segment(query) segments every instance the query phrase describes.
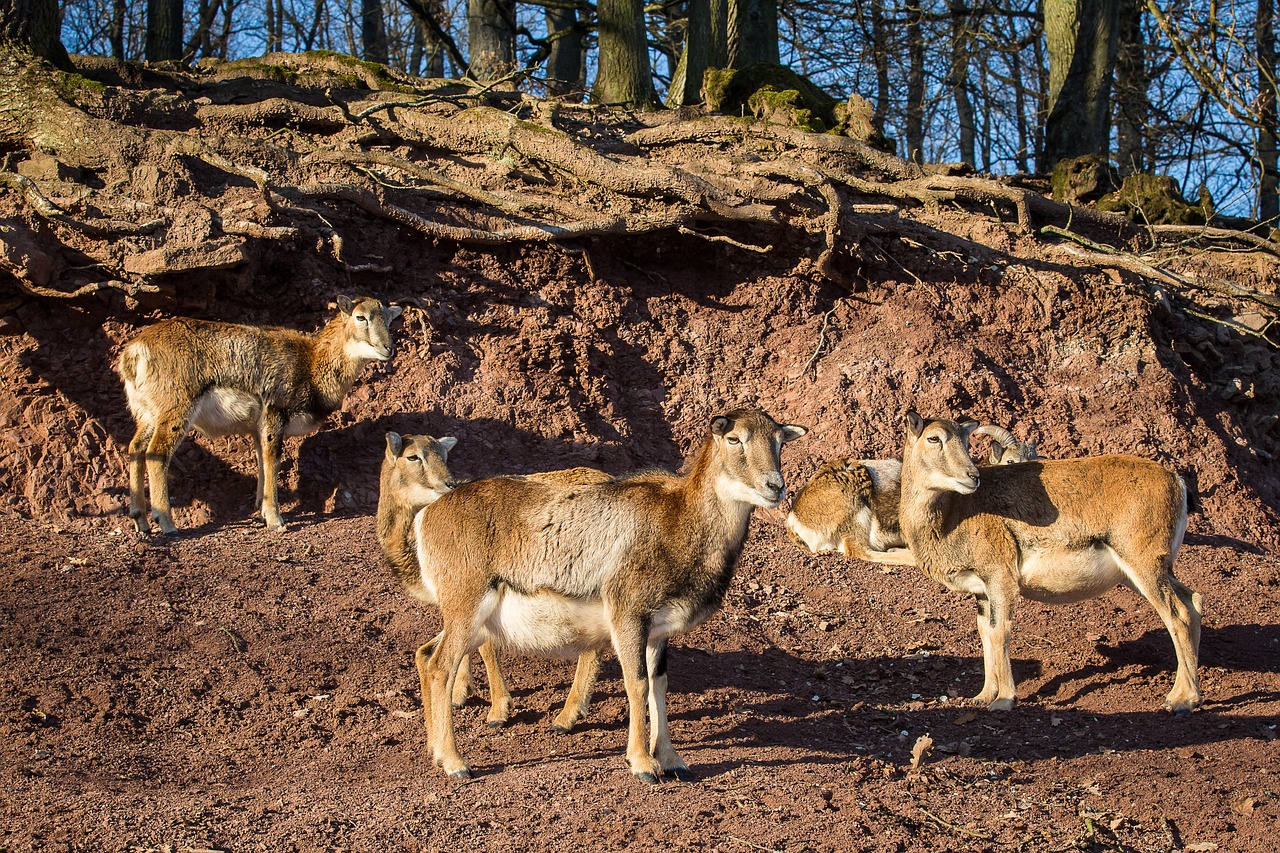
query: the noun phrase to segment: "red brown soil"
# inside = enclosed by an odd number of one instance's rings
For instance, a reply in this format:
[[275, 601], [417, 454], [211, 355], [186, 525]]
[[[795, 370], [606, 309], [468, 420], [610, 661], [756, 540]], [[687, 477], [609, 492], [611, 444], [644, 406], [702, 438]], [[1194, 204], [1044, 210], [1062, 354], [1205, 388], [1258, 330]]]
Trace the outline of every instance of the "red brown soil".
[[[271, 536], [251, 517], [253, 456], [248, 441], [188, 442], [171, 474], [180, 537], [138, 538], [125, 516], [124, 446], [132, 430], [111, 362], [127, 336], [154, 317], [112, 301], [74, 307], [27, 302], [17, 313], [26, 334], [0, 341], [0, 850], [224, 850], [228, 851], [645, 848], [740, 850], [1273, 850], [1280, 833], [1280, 574], [1275, 556], [1280, 477], [1267, 457], [1277, 451], [1275, 351], [1154, 309], [1146, 292], [976, 217], [969, 238], [932, 247], [886, 238], [868, 290], [851, 296], [821, 282], [798, 249], [760, 256], [690, 238], [639, 247], [601, 240], [583, 259], [547, 248], [490, 253], [373, 243], [409, 273], [336, 285], [308, 268], [262, 270], [262, 286], [168, 311], [317, 329], [336, 290], [419, 300], [396, 331], [402, 348], [389, 366], [371, 368], [324, 430], [288, 447], [286, 533]], [[607, 663], [587, 721], [569, 736], [548, 729], [571, 679], [572, 662], [508, 659], [518, 710], [507, 729], [489, 730], [479, 699], [456, 713], [460, 747], [478, 778], [451, 782], [430, 765], [421, 724], [412, 652], [438, 625], [435, 614], [399, 591], [378, 550], [372, 516], [385, 430], [457, 435], [453, 470], [466, 478], [588, 464], [618, 473], [643, 465], [679, 466], [718, 409], [744, 403], [813, 429], [783, 453], [793, 490], [835, 455], [895, 455], [906, 408], [1004, 423], [1053, 458], [1122, 450], [1153, 457], [1185, 473], [1201, 497], [1176, 572], [1207, 601], [1201, 660], [1205, 707], [1185, 720], [1158, 711], [1172, 680], [1173, 647], [1150, 606], [1124, 589], [1075, 607], [1019, 605], [1013, 652], [1021, 705], [1001, 715], [965, 705], [982, 681], [971, 603], [907, 571], [800, 552], [786, 537], [777, 512], [759, 514], [722, 613], [672, 646], [671, 734], [697, 781], [645, 787], [624, 766], [625, 701], [615, 662]], [[1246, 286], [1275, 292], [1274, 266], [1247, 254], [1227, 272]], [[913, 768], [912, 748], [926, 734], [934, 748]]]

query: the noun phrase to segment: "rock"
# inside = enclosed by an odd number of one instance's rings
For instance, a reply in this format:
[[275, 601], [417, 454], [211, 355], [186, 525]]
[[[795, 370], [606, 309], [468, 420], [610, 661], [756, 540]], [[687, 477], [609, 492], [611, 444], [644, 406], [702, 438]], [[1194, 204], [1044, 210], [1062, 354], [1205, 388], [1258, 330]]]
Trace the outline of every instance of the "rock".
[[168, 245], [126, 258], [124, 264], [125, 270], [133, 274], [150, 276], [204, 269], [224, 269], [234, 267], [246, 261], [247, 255], [241, 241], [211, 245]]
[[1118, 173], [1105, 159], [1097, 155], [1087, 155], [1080, 157], [1061, 160], [1054, 167], [1051, 178], [1053, 197], [1057, 201], [1067, 203], [1083, 203], [1095, 200], [1116, 189], [1119, 184]]
[[49, 181], [75, 181], [80, 179], [80, 170], [73, 167], [42, 151], [32, 151], [26, 160], [19, 162], [16, 167], [17, 173], [34, 180]]
[[22, 222], [12, 219], [0, 219], [0, 268], [19, 278], [40, 286], [47, 285], [51, 279], [54, 265], [53, 259], [37, 247], [35, 235]]

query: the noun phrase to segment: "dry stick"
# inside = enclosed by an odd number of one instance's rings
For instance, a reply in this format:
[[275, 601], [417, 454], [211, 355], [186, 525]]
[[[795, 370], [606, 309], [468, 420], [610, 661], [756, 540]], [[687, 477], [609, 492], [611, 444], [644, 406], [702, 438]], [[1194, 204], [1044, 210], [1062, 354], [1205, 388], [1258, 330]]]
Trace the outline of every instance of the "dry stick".
[[763, 846], [745, 839], [732, 835], [726, 836], [732, 840], [733, 840], [741, 843], [751, 848], [762, 851], [765, 853], [783, 853], [783, 851]]
[[1192, 239], [1232, 240], [1244, 243], [1274, 255], [1280, 256], [1280, 246], [1269, 240], [1244, 231], [1203, 226], [1156, 225], [1151, 227], [1156, 234], [1161, 235], [1183, 236]]
[[387, 152], [371, 151], [324, 150], [315, 152], [302, 159], [304, 163], [310, 161], [351, 163], [358, 162], [373, 163], [395, 169], [422, 180], [438, 188], [439, 197], [453, 200], [470, 199], [511, 215], [524, 215], [533, 207], [548, 210], [566, 219], [584, 219], [589, 212], [566, 204], [555, 198], [522, 194], [497, 194], [454, 179], [434, 170]]
[[990, 840], [992, 836], [988, 833], [972, 830], [949, 823], [943, 820], [922, 807], [917, 806], [920, 812], [940, 826], [946, 829], [968, 835], [977, 838], [985, 840]]
[[175, 134], [169, 143], [167, 153], [191, 156], [201, 160], [218, 169], [248, 179], [260, 188], [265, 188], [269, 177], [265, 171], [256, 167], [239, 165], [213, 150], [202, 140], [197, 137], [186, 134]]
[[833, 305], [824, 315], [819, 337], [818, 343], [812, 355], [799, 374], [793, 378], [797, 380], [807, 375], [809, 369], [815, 362], [821, 352], [826, 340], [826, 333], [829, 323], [831, 317], [835, 311], [837, 306]]
[[86, 284], [74, 291], [68, 292], [29, 283], [20, 278], [14, 277], [19, 289], [31, 295], [40, 297], [73, 299], [110, 289], [120, 290], [131, 296], [135, 296], [139, 293], [157, 293], [161, 291], [157, 285], [143, 284], [137, 284], [115, 280]]
[[251, 221], [233, 220], [222, 220], [220, 229], [227, 235], [244, 236], [264, 239], [293, 241], [298, 238], [301, 230], [292, 226], [265, 226]]
[[763, 247], [741, 242], [724, 235], [709, 235], [689, 228], [681, 224], [677, 229], [680, 234], [697, 237], [712, 242], [723, 242], [744, 250], [764, 254], [771, 252], [774, 248], [771, 244]]
[[1280, 349], [1280, 345], [1266, 336], [1267, 332], [1276, 321], [1275, 317], [1270, 319], [1261, 331], [1256, 331], [1240, 323], [1231, 320], [1218, 318], [1189, 309], [1181, 309], [1187, 314], [1223, 326], [1236, 332], [1258, 338], [1274, 348]]
[[609, 234], [638, 233], [675, 227], [684, 217], [678, 217], [669, 221], [647, 216], [638, 226], [620, 217], [610, 217], [593, 221], [571, 223], [562, 227], [539, 223], [512, 227], [497, 231], [449, 225], [430, 221], [417, 214], [394, 205], [384, 203], [368, 190], [345, 184], [310, 184], [297, 188], [302, 194], [347, 200], [354, 203], [369, 213], [401, 224], [428, 235], [457, 242], [484, 245], [497, 245], [520, 242], [548, 242], [585, 236]]

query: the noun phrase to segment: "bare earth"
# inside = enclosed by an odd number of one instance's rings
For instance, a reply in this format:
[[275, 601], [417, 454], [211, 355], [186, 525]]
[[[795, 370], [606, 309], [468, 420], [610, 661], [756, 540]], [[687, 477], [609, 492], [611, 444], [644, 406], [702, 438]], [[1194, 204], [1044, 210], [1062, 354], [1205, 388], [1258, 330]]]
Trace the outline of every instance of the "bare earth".
[[[634, 253], [621, 241], [593, 246], [589, 277], [580, 259], [548, 249], [485, 254], [426, 247], [409, 250], [413, 278], [309, 284], [275, 271], [280, 287], [175, 312], [317, 329], [338, 289], [420, 300], [395, 329], [401, 348], [392, 364], [368, 372], [321, 433], [289, 444], [285, 483], [287, 532], [271, 536], [251, 514], [253, 461], [249, 441], [187, 442], [171, 473], [179, 537], [138, 538], [125, 516], [124, 446], [132, 429], [111, 361], [128, 335], [157, 316], [112, 301], [73, 308], [29, 302], [17, 312], [26, 334], [0, 340], [0, 851], [568, 850], [634, 847], [739, 851], [972, 850], [1274, 851], [1280, 832], [1280, 565], [1277, 561], [1276, 352], [1160, 313], [1141, 290], [1096, 270], [1081, 270], [998, 224], [974, 218], [972, 242], [936, 247], [880, 246], [913, 274], [880, 269], [865, 292], [849, 296], [816, 278], [802, 252], [761, 257], [690, 238]], [[813, 431], [784, 450], [784, 470], [794, 491], [828, 458], [896, 455], [905, 409], [1004, 423], [1053, 458], [1119, 450], [1154, 457], [1186, 474], [1201, 498], [1176, 573], [1207, 602], [1201, 661], [1205, 708], [1184, 719], [1158, 711], [1172, 680], [1173, 647], [1150, 606], [1125, 589], [1072, 608], [1021, 603], [1012, 647], [1021, 705], [995, 714], [965, 704], [981, 685], [981, 656], [970, 602], [904, 570], [803, 553], [786, 538], [779, 511], [759, 514], [722, 613], [672, 646], [671, 735], [697, 781], [644, 787], [624, 765], [625, 699], [615, 661], [607, 662], [587, 722], [567, 736], [548, 729], [573, 675], [571, 661], [508, 660], [518, 710], [507, 729], [489, 730], [479, 698], [456, 713], [460, 748], [478, 775], [469, 784], [445, 780], [427, 757], [412, 651], [437, 629], [436, 615], [401, 592], [377, 551], [372, 514], [385, 431], [456, 435], [455, 474], [474, 477], [588, 464], [616, 473], [642, 466], [679, 467], [718, 410], [748, 403]], [[1275, 293], [1275, 268], [1259, 256], [1241, 254], [1230, 273], [1240, 284]], [[1189, 367], [1179, 343], [1216, 357]], [[913, 764], [913, 750], [925, 735], [933, 742]], [[1252, 394], [1230, 392], [1242, 377]]]

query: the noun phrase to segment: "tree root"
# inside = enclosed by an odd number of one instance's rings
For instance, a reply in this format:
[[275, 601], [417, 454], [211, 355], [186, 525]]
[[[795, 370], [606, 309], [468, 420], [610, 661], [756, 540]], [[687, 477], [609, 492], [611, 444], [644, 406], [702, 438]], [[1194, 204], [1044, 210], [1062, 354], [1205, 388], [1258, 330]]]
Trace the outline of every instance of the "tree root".
[[[799, 235], [822, 241], [814, 259], [820, 274], [847, 288], [838, 260], [847, 252], [865, 262], [898, 264], [889, 252], [879, 255], [869, 230], [936, 246], [948, 225], [932, 225], [913, 211], [960, 204], [1031, 234], [1038, 224], [1061, 230], [1083, 222], [1124, 241], [1145, 233], [1124, 217], [1060, 203], [1012, 183], [910, 162], [846, 136], [809, 133], [755, 119], [697, 115], [690, 109], [657, 118], [596, 106], [540, 103], [518, 93], [454, 83], [440, 86], [325, 56], [282, 55], [198, 70], [146, 69], [145, 88], [114, 75], [99, 89], [56, 80], [42, 62], [0, 49], [0, 144], [10, 151], [40, 150], [101, 177], [86, 195], [107, 218], [76, 217], [50, 200], [29, 177], [0, 170], [0, 192], [14, 191], [37, 217], [76, 228], [74, 252], [120, 261], [109, 282], [59, 291], [54, 281], [20, 281], [29, 295], [33, 284], [56, 296], [134, 287], [115, 280], [227, 267], [269, 257], [277, 244], [313, 241], [319, 256], [346, 272], [391, 272], [385, 263], [349, 263], [345, 239], [374, 217], [431, 240], [482, 246], [550, 244], [589, 254], [574, 241], [675, 232], [758, 254]], [[1096, 243], [1078, 259], [1128, 271], [1169, 287], [1200, 289], [1274, 308], [1279, 298], [1208, 278], [1184, 277]], [[1259, 237], [1225, 228], [1151, 228], [1155, 238], [1237, 243], [1280, 256], [1280, 247]], [[254, 89], [259, 99], [242, 104], [243, 79], [265, 63], [291, 72]], [[49, 276], [67, 275], [66, 245], [43, 246]], [[209, 234], [188, 226], [208, 220], [191, 203], [215, 212]], [[173, 110], [194, 130], [173, 131]], [[197, 105], [177, 93], [202, 92]], [[44, 232], [26, 242], [51, 242]]]
[[0, 185], [18, 189], [36, 213], [47, 220], [64, 223], [91, 234], [102, 235], [134, 235], [149, 234], [165, 223], [163, 219], [156, 219], [140, 223], [109, 219], [90, 220], [78, 219], [67, 213], [52, 202], [41, 193], [35, 182], [23, 175], [9, 172], [0, 172]]

